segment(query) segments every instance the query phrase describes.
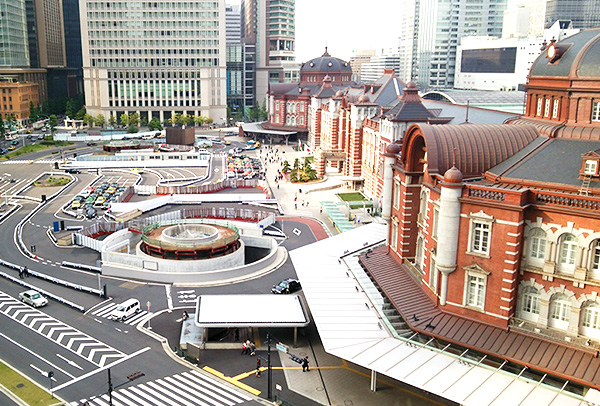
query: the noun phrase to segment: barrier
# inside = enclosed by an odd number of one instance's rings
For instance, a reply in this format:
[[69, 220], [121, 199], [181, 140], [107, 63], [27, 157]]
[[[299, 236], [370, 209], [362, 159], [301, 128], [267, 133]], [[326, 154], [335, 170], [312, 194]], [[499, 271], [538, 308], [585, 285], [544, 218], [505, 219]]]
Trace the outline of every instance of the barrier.
[[62, 261], [61, 265], [65, 267], [76, 269], [86, 270], [98, 273], [101, 273], [101, 268], [85, 264], [74, 263], [66, 261]]
[[[84, 286], [75, 284], [71, 282], [49, 276], [39, 272], [28, 269], [28, 274], [37, 278], [70, 288], [76, 290], [82, 291], [87, 293], [96, 294], [100, 296], [103, 296], [103, 291], [97, 289], [91, 288]], [[23, 267], [0, 259], [0, 265], [10, 268], [18, 270], [22, 269]]]
[[19, 279], [7, 274], [4, 272], [0, 272], [0, 276], [4, 278], [20, 285], [27, 289], [31, 289], [35, 290], [39, 292], [44, 296], [71, 307], [83, 313], [85, 311], [84, 307], [54, 294], [46, 291], [35, 286], [29, 284]]

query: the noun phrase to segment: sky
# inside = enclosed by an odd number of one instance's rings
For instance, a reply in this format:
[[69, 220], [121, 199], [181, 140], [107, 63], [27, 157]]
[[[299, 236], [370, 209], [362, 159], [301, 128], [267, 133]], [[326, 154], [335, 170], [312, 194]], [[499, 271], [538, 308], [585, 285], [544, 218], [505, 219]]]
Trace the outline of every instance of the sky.
[[[295, 0], [296, 8], [296, 61], [305, 62], [311, 59], [322, 55], [327, 44], [330, 55], [348, 61], [352, 55], [352, 50], [374, 49], [379, 52], [383, 49], [393, 48], [397, 50], [400, 31], [401, 2], [397, 0]], [[225, 0], [229, 4], [240, 4], [240, 0]]]

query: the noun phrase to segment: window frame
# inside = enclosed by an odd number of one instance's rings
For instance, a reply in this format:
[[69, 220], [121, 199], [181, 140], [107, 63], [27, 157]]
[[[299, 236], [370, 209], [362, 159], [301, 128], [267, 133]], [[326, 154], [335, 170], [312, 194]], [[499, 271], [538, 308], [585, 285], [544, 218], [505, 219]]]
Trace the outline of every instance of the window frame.
[[592, 107], [591, 116], [590, 118], [592, 122], [600, 122], [600, 101], [595, 101], [592, 103]]
[[[542, 229], [538, 227], [534, 228], [529, 235], [528, 242], [528, 248], [527, 252], [528, 264], [535, 264], [542, 265], [545, 261], [546, 250], [548, 244], [547, 237], [547, 233]], [[534, 250], [536, 251], [537, 255], [534, 255]], [[543, 235], [543, 240], [542, 237], [542, 233]]]
[[557, 294], [552, 297], [549, 305], [548, 320], [548, 325], [553, 328], [558, 328], [563, 330], [567, 329], [570, 322], [571, 303], [567, 296], [561, 293], [562, 294]]
[[[486, 258], [490, 258], [490, 252], [492, 233], [492, 226], [494, 221], [493, 217], [481, 213], [470, 216], [469, 233], [468, 245], [467, 250], [467, 254], [485, 257]], [[477, 245], [484, 245], [483, 240], [486, 240], [484, 249], [475, 245], [477, 238], [482, 242]], [[479, 232], [483, 232], [482, 237], [479, 236]]]
[[[489, 273], [479, 268], [471, 268], [466, 270], [465, 274], [464, 289], [463, 306], [480, 311], [485, 311], [485, 306], [487, 290], [487, 281]], [[471, 290], [475, 288], [474, 292]], [[475, 298], [474, 302], [471, 300]], [[471, 283], [475, 281], [475, 284]]]
[[394, 179], [393, 190], [393, 202], [392, 202], [394, 209], [399, 209], [400, 207], [400, 187], [401, 183], [399, 179], [395, 178], [397, 179]]
[[568, 273], [573, 273], [576, 267], [576, 263], [577, 251], [579, 247], [578, 241], [576, 236], [570, 233], [565, 233], [560, 236], [560, 243], [558, 247], [557, 254], [558, 257], [556, 261], [560, 271]]
[[397, 251], [398, 237], [399, 224], [397, 219], [393, 217], [392, 222], [391, 233], [390, 244], [391, 248], [395, 251]]
[[584, 165], [584, 174], [589, 175], [596, 175], [598, 166], [598, 161], [591, 159], [586, 159]]
[[584, 335], [589, 337], [600, 338], [600, 303], [593, 301], [588, 301], [582, 306], [580, 316], [580, 321], [579, 332]]
[[552, 118], [554, 119], [558, 118], [559, 106], [560, 103], [558, 98], [553, 101]]
[[519, 309], [521, 318], [533, 321], [537, 321], [540, 313], [541, 307], [541, 296], [539, 290], [532, 286], [526, 287], [521, 296], [521, 303]]

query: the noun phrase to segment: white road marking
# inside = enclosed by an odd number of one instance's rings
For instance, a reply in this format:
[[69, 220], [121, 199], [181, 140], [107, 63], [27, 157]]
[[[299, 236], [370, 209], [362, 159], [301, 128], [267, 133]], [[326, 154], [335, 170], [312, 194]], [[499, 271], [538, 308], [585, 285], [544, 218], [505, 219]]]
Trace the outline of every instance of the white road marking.
[[83, 368], [73, 361], [68, 359], [60, 354], [57, 353], [56, 356], [61, 359], [65, 361], [68, 364], [80, 370], [83, 370]]

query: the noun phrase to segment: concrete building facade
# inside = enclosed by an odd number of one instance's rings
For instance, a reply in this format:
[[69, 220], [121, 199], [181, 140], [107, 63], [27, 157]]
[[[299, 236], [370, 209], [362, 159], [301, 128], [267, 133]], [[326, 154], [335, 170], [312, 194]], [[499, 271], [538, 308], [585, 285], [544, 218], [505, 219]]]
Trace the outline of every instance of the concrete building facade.
[[163, 122], [176, 113], [211, 117], [216, 123], [222, 122], [226, 115], [225, 5], [223, 1], [206, 2], [202, 1], [182, 2], [161, 1], [149, 3], [132, 3], [115, 1], [103, 2], [88, 0], [81, 4], [80, 10], [83, 59], [84, 85], [88, 114], [119, 117], [124, 113], [137, 113], [148, 120], [156, 118]]

